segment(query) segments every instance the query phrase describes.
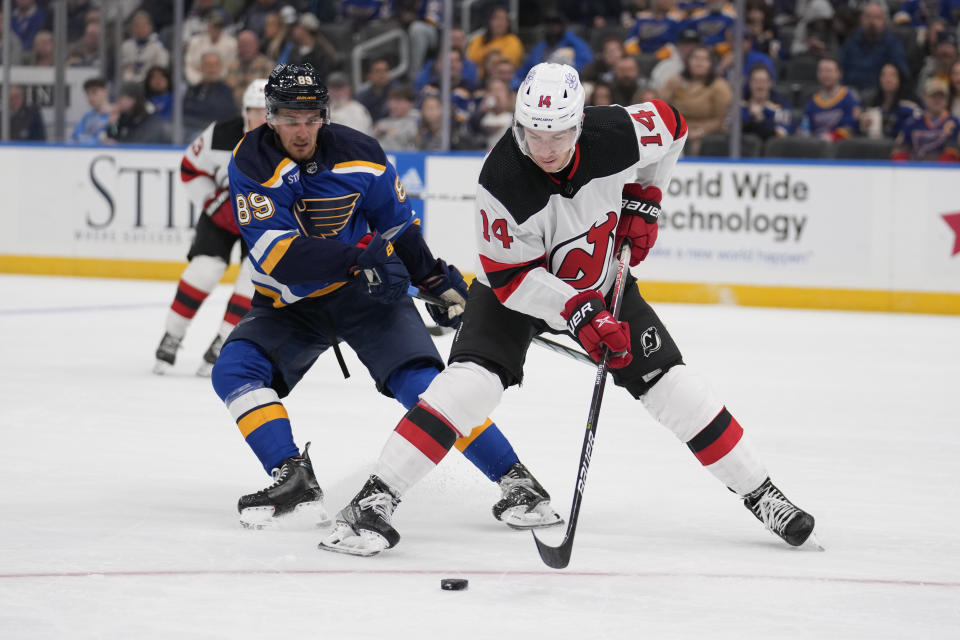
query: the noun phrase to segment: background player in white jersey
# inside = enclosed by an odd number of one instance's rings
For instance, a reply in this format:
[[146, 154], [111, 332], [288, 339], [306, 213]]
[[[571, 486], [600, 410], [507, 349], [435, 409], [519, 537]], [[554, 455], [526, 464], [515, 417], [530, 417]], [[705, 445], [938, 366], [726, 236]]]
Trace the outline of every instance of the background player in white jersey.
[[[802, 544], [813, 533], [814, 517], [792, 504], [771, 482], [764, 466], [748, 444], [742, 429], [700, 376], [684, 365], [679, 349], [655, 312], [643, 299], [632, 275], [626, 282], [620, 321], [606, 309], [615, 276], [616, 250], [624, 239], [632, 244], [631, 267], [643, 260], [656, 240], [661, 197], [686, 140], [686, 121], [673, 107], [659, 100], [636, 105], [583, 108], [584, 92], [576, 71], [570, 66], [546, 63], [534, 67], [519, 88], [513, 129], [497, 143], [484, 162], [479, 181], [476, 224], [481, 270], [470, 289], [464, 318], [450, 354], [448, 367], [436, 378], [396, 429], [425, 424], [434, 432], [447, 429], [458, 436], [497, 406], [505, 389], [522, 381], [524, 357], [533, 337], [543, 331], [571, 333], [597, 362], [605, 345], [613, 355], [608, 359], [614, 382], [642, 402], [647, 411], [685, 443], [702, 464], [737, 495], [762, 523], [792, 546]], [[334, 531], [320, 543], [321, 548], [368, 556], [394, 545], [400, 538], [389, 522], [400, 496], [436, 466], [422, 455], [405, 449], [395, 432], [389, 439], [369, 481], [352, 502], [339, 513]]]
[[196, 208], [202, 212], [196, 225], [194, 238], [187, 256], [189, 262], [179, 280], [175, 296], [167, 315], [164, 334], [157, 349], [154, 373], [163, 374], [174, 365], [177, 351], [197, 310], [225, 274], [234, 247], [239, 240], [241, 247], [241, 266], [218, 333], [204, 354], [196, 375], [209, 376], [225, 338], [250, 308], [253, 288], [250, 278], [250, 265], [246, 259], [247, 247], [243, 242], [235, 219], [230, 196], [227, 169], [233, 150], [245, 133], [263, 124], [266, 118], [264, 92], [267, 79], [255, 79], [248, 86], [243, 96], [243, 117], [212, 123], [190, 144], [181, 161], [181, 179]]

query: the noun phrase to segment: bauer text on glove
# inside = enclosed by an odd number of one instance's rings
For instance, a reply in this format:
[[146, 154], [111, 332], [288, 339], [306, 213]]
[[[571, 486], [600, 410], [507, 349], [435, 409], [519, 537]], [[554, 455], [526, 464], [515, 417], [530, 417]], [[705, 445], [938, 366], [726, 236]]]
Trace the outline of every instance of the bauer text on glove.
[[621, 215], [616, 235], [615, 247], [620, 247], [622, 240], [627, 237], [631, 244], [631, 255], [630, 266], [635, 266], [645, 259], [657, 238], [662, 196], [661, 190], [656, 187], [646, 187], [633, 183], [628, 183], [622, 188]]
[[571, 334], [575, 336], [593, 360], [597, 362], [601, 360], [603, 346], [609, 347], [610, 353], [608, 361], [610, 368], [617, 369], [627, 366], [632, 360], [630, 349], [629, 323], [617, 321], [606, 308], [602, 297], [596, 290], [588, 290], [579, 293], [568, 300], [562, 313]]

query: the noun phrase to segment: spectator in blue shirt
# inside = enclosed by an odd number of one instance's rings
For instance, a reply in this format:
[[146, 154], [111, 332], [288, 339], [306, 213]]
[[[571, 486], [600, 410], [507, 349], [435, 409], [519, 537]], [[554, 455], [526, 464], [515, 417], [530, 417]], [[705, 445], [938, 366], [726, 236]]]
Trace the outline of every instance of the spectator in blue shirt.
[[91, 109], [83, 115], [70, 136], [69, 141], [74, 144], [93, 145], [101, 142], [101, 135], [106, 129], [109, 123], [111, 106], [109, 102], [108, 86], [105, 80], [99, 77], [88, 78], [82, 85]]
[[[460, 51], [462, 62], [462, 79], [472, 87], [478, 86], [478, 70], [477, 65], [466, 57], [466, 50], [467, 44], [464, 30], [454, 27], [450, 32], [450, 48]], [[419, 94], [423, 88], [439, 73], [439, 67], [435, 70], [438, 58], [434, 57], [426, 62], [415, 78], [413, 87], [415, 92]]]
[[854, 91], [840, 83], [842, 75], [837, 60], [825, 56], [818, 62], [817, 75], [819, 89], [811, 98], [804, 107], [802, 126], [804, 133], [833, 142], [849, 138], [858, 131], [861, 108], [859, 100]]
[[173, 104], [172, 83], [169, 71], [166, 67], [158, 66], [153, 66], [147, 72], [144, 82], [145, 95], [147, 100], [153, 105], [154, 113], [163, 120], [168, 121], [172, 119]]
[[48, 15], [43, 9], [37, 6], [36, 0], [16, 0], [16, 4], [11, 17], [11, 30], [19, 37], [23, 51], [28, 51], [32, 48], [34, 38], [37, 32], [48, 26]]
[[569, 49], [573, 54], [573, 59], [570, 64], [579, 71], [594, 58], [589, 44], [579, 37], [571, 30], [567, 29], [565, 18], [558, 13], [552, 12], [545, 17], [544, 24], [544, 39], [537, 43], [532, 49], [517, 72], [515, 79], [516, 87], [522, 82], [531, 68], [537, 64], [548, 61], [558, 50]]
[[883, 65], [891, 62], [906, 71], [908, 66], [902, 45], [888, 27], [885, 5], [875, 2], [869, 2], [861, 12], [860, 27], [843, 45], [840, 61], [846, 83], [854, 88], [861, 89], [873, 86]]

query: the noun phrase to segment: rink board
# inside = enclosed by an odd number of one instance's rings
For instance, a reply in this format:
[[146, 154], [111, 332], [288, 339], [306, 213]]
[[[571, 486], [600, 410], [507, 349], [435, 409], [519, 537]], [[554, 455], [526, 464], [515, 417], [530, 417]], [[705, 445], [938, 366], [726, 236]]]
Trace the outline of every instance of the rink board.
[[[657, 301], [742, 304], [746, 305], [960, 313], [960, 206], [956, 186], [960, 168], [874, 163], [681, 161], [664, 196], [664, 212], [658, 242], [647, 261], [634, 270], [647, 297]], [[198, 212], [190, 205], [179, 179], [180, 151], [166, 147], [125, 148], [0, 145], [0, 169], [9, 185], [7, 206], [0, 211], [4, 233], [0, 239], [0, 272], [33, 274], [158, 279], [176, 279], [181, 272]], [[423, 221], [429, 243], [443, 256], [466, 271], [475, 271], [474, 194], [483, 157], [479, 154], [402, 154], [390, 154], [410, 194]]]

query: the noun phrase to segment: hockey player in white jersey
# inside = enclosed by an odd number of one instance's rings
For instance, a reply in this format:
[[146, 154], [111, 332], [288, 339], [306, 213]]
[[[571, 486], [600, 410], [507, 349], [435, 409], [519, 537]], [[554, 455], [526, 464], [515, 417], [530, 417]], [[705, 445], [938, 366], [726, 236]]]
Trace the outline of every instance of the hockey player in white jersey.
[[[716, 478], [741, 497], [745, 506], [770, 530], [792, 546], [802, 545], [812, 534], [815, 518], [789, 501], [770, 480], [768, 472], [747, 441], [743, 429], [700, 376], [684, 363], [679, 349], [655, 312], [643, 299], [632, 275], [627, 281], [619, 321], [607, 309], [616, 271], [616, 249], [625, 240], [632, 245], [631, 267], [643, 260], [656, 240], [661, 199], [686, 139], [686, 123], [676, 109], [659, 99], [633, 106], [584, 107], [584, 90], [574, 68], [545, 62], [534, 67], [519, 88], [513, 129], [496, 144], [484, 162], [479, 181], [474, 232], [478, 238], [480, 270], [470, 290], [462, 324], [452, 348], [447, 369], [437, 376], [396, 428], [434, 433], [447, 429], [458, 438], [496, 408], [505, 388], [521, 383], [526, 352], [534, 336], [542, 332], [570, 332], [597, 362], [605, 346], [610, 348], [609, 364], [614, 382], [640, 401], [649, 413], [678, 437]], [[400, 539], [390, 519], [403, 494], [436, 466], [433, 461], [405, 444], [395, 431], [389, 438], [367, 484], [338, 515], [335, 529], [319, 544], [323, 549], [370, 556], [394, 545]]]
[[187, 256], [189, 262], [179, 280], [176, 293], [167, 315], [164, 334], [157, 349], [154, 373], [163, 374], [174, 365], [177, 351], [199, 307], [220, 281], [228, 266], [233, 248], [237, 242], [241, 242], [240, 269], [217, 334], [204, 354], [196, 375], [209, 376], [225, 338], [250, 308], [254, 290], [250, 277], [250, 266], [246, 258], [247, 248], [242, 242], [234, 215], [229, 188], [227, 170], [232, 152], [245, 133], [263, 124], [266, 118], [264, 92], [267, 79], [254, 79], [243, 94], [242, 117], [211, 123], [188, 147], [181, 161], [181, 179], [194, 205], [202, 213], [196, 224], [194, 239]]

